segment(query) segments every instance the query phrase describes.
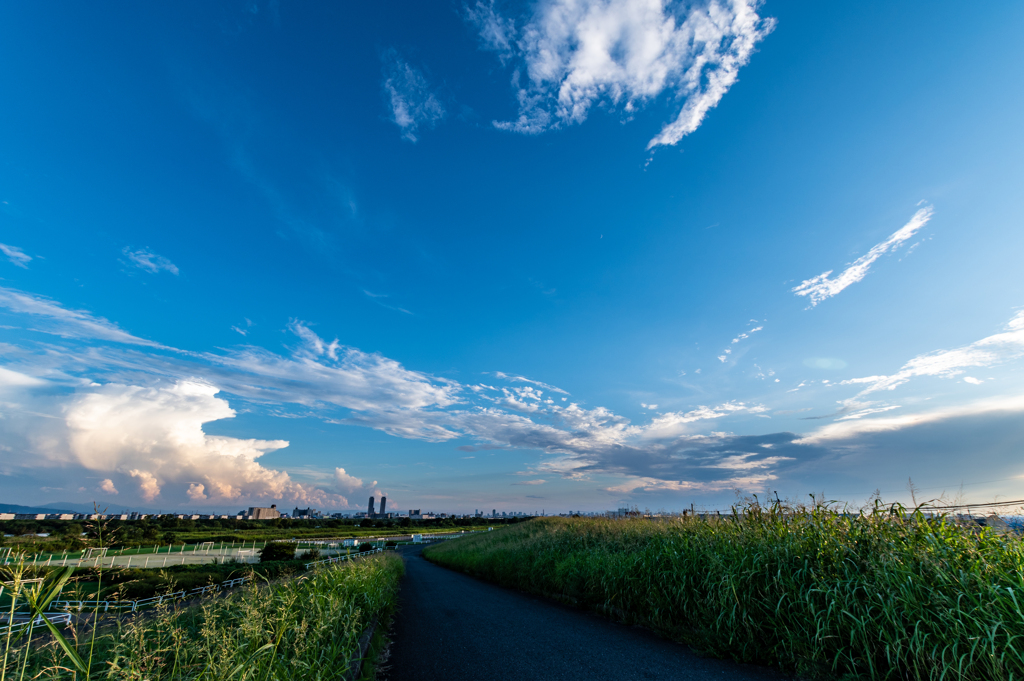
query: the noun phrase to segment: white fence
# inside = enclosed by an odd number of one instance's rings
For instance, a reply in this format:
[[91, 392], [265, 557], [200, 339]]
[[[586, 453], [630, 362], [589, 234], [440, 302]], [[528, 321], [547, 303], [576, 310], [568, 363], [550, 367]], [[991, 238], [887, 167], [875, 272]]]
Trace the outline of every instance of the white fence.
[[[31, 616], [27, 615], [20, 616], [15, 614], [15, 622], [8, 624], [0, 624], [0, 634], [6, 634], [10, 632], [14, 634], [27, 630], [31, 626], [32, 628], [45, 626], [42, 616], [38, 616], [33, 619]], [[71, 620], [71, 615], [66, 613], [60, 614], [47, 614], [47, 619], [55, 625], [62, 626], [66, 626], [70, 624]]]
[[328, 564], [337, 563], [359, 557], [382, 552], [383, 548], [377, 548], [353, 554], [343, 554], [311, 562], [305, 564], [305, 568], [309, 569], [314, 566], [326, 565]]
[[159, 605], [166, 602], [200, 596], [215, 591], [237, 587], [249, 581], [249, 577], [240, 577], [215, 584], [165, 594], [148, 598], [127, 601], [105, 600], [79, 601], [73, 600], [55, 600], [51, 602], [50, 609], [56, 611], [82, 612], [84, 610], [92, 611], [97, 609], [103, 612], [115, 611], [120, 612], [135, 612], [141, 608]]

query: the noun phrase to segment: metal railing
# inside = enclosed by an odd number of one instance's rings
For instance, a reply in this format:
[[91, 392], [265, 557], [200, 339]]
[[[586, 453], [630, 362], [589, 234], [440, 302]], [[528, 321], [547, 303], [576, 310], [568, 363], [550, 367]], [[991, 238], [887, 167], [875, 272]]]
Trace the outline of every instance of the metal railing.
[[[22, 616], [25, 618], [8, 624], [0, 624], [0, 634], [14, 633], [18, 633], [30, 627], [44, 626], [44, 620], [40, 615], [33, 618], [30, 616]], [[47, 619], [55, 625], [69, 625], [71, 622], [71, 615], [66, 613], [51, 615], [47, 613]], [[16, 613], [14, 617], [19, 617]]]
[[130, 600], [55, 600], [51, 602], [50, 609], [56, 611], [68, 611], [79, 612], [97, 609], [103, 612], [115, 611], [122, 612], [135, 612], [140, 608], [160, 605], [166, 602], [200, 596], [212, 592], [237, 587], [249, 581], [249, 577], [239, 577], [219, 583], [196, 588], [189, 590], [183, 590], [142, 599]]
[[305, 562], [305, 567], [307, 570], [314, 566], [325, 565], [335, 563], [337, 563], [354, 558], [371, 554], [380, 553], [385, 549], [379, 547], [377, 548], [352, 554], [344, 554], [306, 563]]

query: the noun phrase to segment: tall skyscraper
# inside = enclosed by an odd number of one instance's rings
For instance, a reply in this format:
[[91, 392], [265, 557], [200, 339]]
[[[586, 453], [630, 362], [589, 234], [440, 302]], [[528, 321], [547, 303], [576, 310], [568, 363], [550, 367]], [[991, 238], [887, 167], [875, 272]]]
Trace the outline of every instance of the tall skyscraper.
[[368, 513], [371, 517], [375, 512], [374, 505], [375, 507], [375, 500], [372, 494], [369, 498]]
[[382, 496], [380, 506], [380, 515], [385, 515], [386, 511], [386, 496]]

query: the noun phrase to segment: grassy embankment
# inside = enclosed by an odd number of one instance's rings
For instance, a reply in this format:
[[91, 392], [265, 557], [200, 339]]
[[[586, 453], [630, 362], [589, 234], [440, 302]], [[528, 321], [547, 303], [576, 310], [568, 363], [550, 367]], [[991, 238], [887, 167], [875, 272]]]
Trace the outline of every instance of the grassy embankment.
[[100, 626], [94, 645], [87, 634], [81, 641], [70, 640], [67, 650], [55, 641], [26, 650], [24, 637], [11, 641], [11, 650], [5, 655], [2, 679], [117, 679], [241, 681], [248, 679], [345, 679], [351, 663], [359, 658], [359, 639], [374, 621], [386, 621], [393, 609], [403, 566], [399, 556], [384, 554], [353, 563], [317, 569], [296, 579], [260, 586], [254, 584], [227, 598], [209, 598], [190, 608], [160, 608], [152, 615], [116, 620]]
[[592, 608], [628, 622], [641, 624], [711, 654], [827, 678], [1024, 680], [1024, 546], [1020, 537], [1002, 537], [987, 530], [973, 532], [949, 523], [894, 510], [850, 517], [822, 508], [792, 513], [753, 508], [739, 519], [690, 517], [666, 523], [640, 520], [539, 519], [495, 532], [435, 545], [423, 552], [430, 561], [508, 586]]

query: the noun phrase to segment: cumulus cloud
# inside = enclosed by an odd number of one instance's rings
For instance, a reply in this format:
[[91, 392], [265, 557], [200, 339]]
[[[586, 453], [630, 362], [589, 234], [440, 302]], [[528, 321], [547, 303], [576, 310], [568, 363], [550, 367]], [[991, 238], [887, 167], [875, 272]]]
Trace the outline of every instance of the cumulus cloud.
[[284, 499], [323, 504], [327, 502], [348, 504], [335, 495], [294, 482], [287, 473], [262, 466], [257, 459], [267, 452], [287, 447], [287, 441], [247, 439], [208, 435], [202, 428], [205, 423], [234, 417], [235, 413], [224, 399], [216, 397], [218, 388], [199, 382], [180, 382], [171, 386], [155, 388], [114, 384], [103, 385], [76, 397], [64, 406], [66, 438], [52, 439], [46, 447], [50, 459], [66, 458], [76, 461], [86, 470], [118, 473], [134, 481], [142, 498], [150, 502], [160, 496], [166, 486], [188, 487], [186, 494], [192, 499], [206, 498], [223, 503], [255, 498]]
[[876, 245], [844, 270], [834, 279], [829, 278], [833, 270], [829, 270], [800, 284], [791, 290], [797, 295], [807, 297], [812, 307], [825, 300], [836, 295], [846, 288], [864, 279], [867, 275], [872, 264], [886, 253], [897, 248], [913, 236], [928, 223], [934, 212], [932, 207], [928, 206], [917, 211], [907, 223], [884, 241]]
[[[1003, 332], [989, 336], [968, 345], [950, 350], [941, 350], [917, 356], [906, 363], [897, 373], [887, 376], [883, 375], [849, 379], [841, 382], [842, 385], [853, 384], [867, 384], [857, 397], [883, 390], [892, 390], [918, 377], [930, 376], [948, 378], [961, 375], [969, 368], [989, 367], [1024, 357], [1024, 311], [1020, 311], [1006, 324]], [[971, 383], [981, 383], [978, 379], [967, 377], [963, 380]]]
[[131, 265], [150, 273], [158, 273], [161, 271], [166, 271], [176, 275], [180, 274], [177, 266], [168, 259], [153, 252], [147, 248], [133, 249], [130, 247], [126, 247], [121, 251]]
[[383, 55], [385, 79], [383, 85], [384, 92], [391, 112], [391, 119], [401, 130], [403, 139], [416, 143], [421, 126], [431, 128], [447, 116], [447, 111], [421, 71], [411, 66], [393, 49], [389, 49]]
[[101, 481], [99, 486], [99, 490], [106, 493], [111, 494], [117, 495], [119, 493], [111, 479], [105, 479]]
[[1, 243], [0, 244], [0, 250], [7, 258], [14, 265], [27, 270], [27, 265], [32, 259], [32, 257], [28, 255], [20, 248]]
[[757, 15], [758, 1], [739, 0], [687, 3], [658, 0], [549, 0], [535, 4], [531, 15], [516, 19], [500, 15], [492, 2], [477, 2], [465, 15], [478, 31], [482, 47], [497, 53], [503, 64], [514, 65], [513, 79], [519, 110], [516, 120], [494, 122], [495, 127], [530, 134], [583, 122], [595, 105], [607, 104], [630, 116], [643, 106], [667, 92], [679, 105], [674, 119], [648, 142], [648, 149], [675, 144], [698, 128], [709, 110], [716, 106], [738, 77], [739, 69], [748, 62], [756, 44], [772, 30], [775, 21]]

